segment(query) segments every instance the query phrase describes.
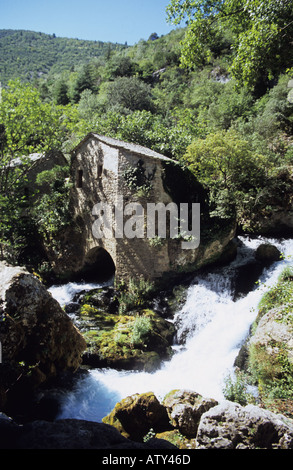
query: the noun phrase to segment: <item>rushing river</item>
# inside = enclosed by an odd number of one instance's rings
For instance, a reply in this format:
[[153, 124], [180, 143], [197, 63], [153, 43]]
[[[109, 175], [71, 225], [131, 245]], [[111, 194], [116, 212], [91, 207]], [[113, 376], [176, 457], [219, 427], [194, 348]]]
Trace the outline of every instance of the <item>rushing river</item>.
[[[62, 411], [59, 418], [72, 418], [99, 421], [110, 412], [118, 401], [132, 394], [152, 391], [160, 400], [172, 389], [183, 388], [196, 391], [204, 396], [222, 401], [224, 381], [228, 374], [233, 374], [234, 362], [243, 343], [247, 337], [251, 325], [256, 317], [258, 303], [265, 292], [276, 283], [279, 275], [285, 266], [292, 263], [293, 247], [293, 240], [254, 239], [240, 238], [242, 243], [238, 250], [237, 258], [227, 266], [213, 270], [200, 276], [196, 276], [188, 289], [186, 301], [172, 320], [176, 326], [178, 344], [174, 346], [174, 354], [171, 360], [164, 363], [160, 369], [153, 373], [121, 371], [105, 369], [94, 369], [78, 383], [74, 391], [70, 392], [64, 400]], [[253, 262], [257, 245], [267, 241], [273, 243], [284, 255], [284, 259], [270, 266], [257, 279]], [[64, 286], [50, 288], [52, 295], [63, 305], [71, 300], [74, 293], [80, 290], [94, 288], [98, 285], [68, 284]], [[245, 292], [250, 280], [251, 285], [250, 292]], [[246, 265], [245, 271], [240, 270]], [[242, 272], [242, 278], [238, 274]], [[238, 295], [234, 295], [237, 289]]]

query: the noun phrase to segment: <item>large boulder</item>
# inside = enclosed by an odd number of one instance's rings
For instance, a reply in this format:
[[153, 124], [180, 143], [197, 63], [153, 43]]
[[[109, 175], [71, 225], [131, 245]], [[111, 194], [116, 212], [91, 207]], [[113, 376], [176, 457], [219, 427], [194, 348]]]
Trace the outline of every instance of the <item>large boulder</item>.
[[[254, 333], [249, 340], [248, 344], [250, 355], [250, 367], [256, 370], [264, 383], [268, 382], [272, 382], [277, 379], [284, 379], [286, 382], [290, 375], [292, 381], [293, 361], [293, 314], [290, 304], [271, 309], [260, 318]], [[286, 363], [289, 367], [284, 367]], [[289, 374], [287, 378], [286, 374]]]
[[264, 243], [260, 245], [259, 246], [256, 251], [255, 256], [257, 260], [266, 263], [272, 263], [276, 261], [280, 261], [281, 259], [281, 253], [278, 249], [278, 248], [273, 245], [269, 243]]
[[281, 449], [293, 449], [293, 420], [273, 413], [268, 410], [262, 409], [254, 405], [248, 405], [243, 407], [236, 403], [226, 401], [214, 407], [213, 407], [202, 416], [198, 429], [196, 441], [196, 449], [270, 449], [274, 448]]
[[103, 419], [104, 423], [113, 426], [125, 437], [135, 441], [144, 441], [146, 437], [154, 435], [158, 438], [166, 440], [181, 449], [255, 449], [259, 448], [268, 449], [275, 448], [286, 449], [293, 448], [293, 420], [254, 405], [241, 406], [240, 404], [225, 400], [219, 403], [212, 399], [206, 398], [193, 391], [185, 390], [172, 390], [164, 399], [161, 404], [152, 392], [133, 395], [119, 402], [108, 416]]
[[81, 363], [81, 356], [86, 347], [86, 343], [83, 337], [57, 302], [51, 295], [37, 277], [29, 273], [23, 268], [10, 266], [2, 262], [0, 266], [0, 338], [2, 349], [1, 385], [12, 393], [14, 389], [18, 388], [19, 400], [22, 394], [19, 388], [20, 384], [30, 382], [31, 386], [36, 386], [54, 376], [60, 371], [75, 371]]
[[254, 344], [254, 345], [258, 344], [265, 347], [268, 352], [273, 349], [272, 346], [279, 346], [282, 350], [286, 349], [289, 360], [293, 365], [293, 334], [292, 330], [293, 316], [290, 306], [282, 305], [284, 306], [273, 308], [260, 318], [256, 329], [253, 335], [250, 339], [250, 345]]
[[[145, 443], [140, 443], [129, 440], [122, 436], [117, 429], [106, 424], [73, 419], [61, 420], [52, 423], [45, 421], [35, 421], [26, 425], [20, 426], [8, 417], [0, 413], [0, 449], [106, 449], [130, 449], [134, 450], [167, 449], [177, 449], [173, 444], [161, 439], [152, 439]], [[115, 454], [113, 464], [119, 464], [119, 458]], [[112, 462], [106, 460], [109, 465]]]
[[123, 436], [137, 441], [141, 441], [150, 433], [156, 434], [157, 437], [169, 440], [177, 446], [184, 441], [190, 445], [196, 436], [201, 416], [212, 407], [218, 404], [216, 400], [203, 397], [195, 392], [187, 390], [174, 390], [167, 394], [161, 404], [152, 392], [140, 394], [135, 394], [124, 399], [117, 403], [113, 410], [103, 420], [104, 423], [114, 426]]
[[139, 394], [135, 394], [124, 399], [116, 405], [110, 414], [103, 418], [102, 422], [116, 427], [123, 436], [136, 441], [142, 441], [149, 431], [160, 432], [167, 429], [170, 429], [169, 419], [165, 407], [161, 404], [153, 393], [149, 392], [150, 393]]
[[164, 399], [163, 404], [166, 408], [172, 426], [180, 431], [184, 436], [191, 437], [196, 437], [198, 427], [202, 414], [218, 404], [217, 400], [202, 397], [201, 395], [195, 392], [187, 390], [172, 390]]
[[84, 304], [79, 313], [79, 322], [85, 330], [84, 337], [87, 342], [88, 348], [83, 357], [83, 364], [95, 367], [109, 367], [117, 369], [132, 370], [143, 370], [147, 372], [152, 372], [158, 368], [163, 360], [169, 359], [172, 354], [172, 345], [175, 332], [175, 328], [173, 324], [162, 318], [152, 310], [146, 309], [121, 315], [108, 313], [90, 305]]

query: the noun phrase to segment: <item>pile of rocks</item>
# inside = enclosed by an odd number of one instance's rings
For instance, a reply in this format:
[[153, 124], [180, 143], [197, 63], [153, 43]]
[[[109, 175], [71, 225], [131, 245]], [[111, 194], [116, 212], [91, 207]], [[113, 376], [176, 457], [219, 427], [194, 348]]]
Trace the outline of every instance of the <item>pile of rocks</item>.
[[0, 448], [45, 449], [192, 449], [293, 449], [293, 420], [252, 405], [243, 406], [229, 401], [218, 403], [212, 399], [205, 398], [194, 392], [186, 390], [174, 390], [160, 403], [153, 393], [138, 394], [128, 397], [117, 404], [112, 412], [99, 423], [71, 419], [52, 422], [37, 421], [21, 426], [15, 423], [0, 413]]

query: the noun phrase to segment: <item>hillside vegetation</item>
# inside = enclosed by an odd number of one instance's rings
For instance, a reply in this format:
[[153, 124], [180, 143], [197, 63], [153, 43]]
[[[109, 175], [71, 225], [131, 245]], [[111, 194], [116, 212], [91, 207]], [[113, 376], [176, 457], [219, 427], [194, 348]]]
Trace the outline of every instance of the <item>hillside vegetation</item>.
[[[66, 197], [69, 189], [61, 185], [65, 175], [55, 170], [60, 184], [52, 187], [52, 193], [32, 207], [25, 221], [18, 216], [22, 209], [24, 175], [20, 170], [17, 178], [10, 171], [11, 160], [35, 152], [47, 152], [61, 150], [66, 156], [85, 134], [91, 131], [143, 145], [179, 161], [181, 165], [188, 167], [208, 190], [212, 217], [236, 217], [239, 229], [255, 233], [262, 233], [262, 219], [269, 219], [276, 209], [288, 208], [292, 199], [293, 129], [293, 102], [288, 84], [293, 72], [288, 69], [288, 57], [279, 56], [274, 43], [271, 54], [275, 54], [277, 63], [273, 68], [273, 55], [266, 69], [263, 63], [260, 70], [242, 56], [242, 69], [249, 71], [249, 83], [233, 72], [240, 53], [239, 40], [241, 35], [248, 34], [253, 26], [259, 28], [259, 21], [268, 13], [258, 10], [254, 0], [250, 0], [253, 16], [247, 21], [242, 10], [238, 25], [234, 12], [221, 18], [222, 10], [214, 11], [206, 27], [209, 32], [206, 48], [191, 41], [190, 50], [192, 54], [186, 67], [186, 44], [191, 26], [201, 25], [210, 17], [198, 18], [194, 13], [187, 28], [174, 29], [170, 34], [160, 37], [155, 33], [131, 47], [60, 38], [32, 32], [2, 30], [0, 34], [2, 97], [0, 108], [1, 159], [5, 172], [0, 183], [0, 191], [3, 213], [0, 224], [2, 255], [19, 262], [19, 248], [26, 244], [28, 234], [38, 233], [50, 240], [67, 221]], [[280, 36], [279, 47], [289, 46], [291, 30], [284, 23], [284, 13], [278, 2], [270, 0], [268, 5], [277, 7], [271, 13], [271, 23], [287, 31]], [[263, 38], [259, 29], [259, 46], [263, 47]], [[233, 0], [225, 1], [225, 6], [232, 8]], [[177, 2], [172, 3], [175, 16]], [[4, 82], [13, 76], [14, 81]], [[251, 51], [256, 43], [250, 43]]]
[[111, 51], [118, 50], [126, 46], [100, 41], [90, 41], [56, 37], [55, 34], [50, 35], [39, 32], [20, 30], [0, 30], [0, 80], [2, 84], [7, 84], [10, 79], [21, 78], [30, 81], [50, 74], [59, 73], [104, 55], [108, 55]]

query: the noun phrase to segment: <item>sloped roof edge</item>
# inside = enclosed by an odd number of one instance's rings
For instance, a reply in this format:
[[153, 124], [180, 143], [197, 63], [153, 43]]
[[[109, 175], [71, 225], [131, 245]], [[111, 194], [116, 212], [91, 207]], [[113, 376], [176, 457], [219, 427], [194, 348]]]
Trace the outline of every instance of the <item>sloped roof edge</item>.
[[127, 150], [140, 155], [157, 159], [173, 162], [173, 160], [165, 156], [146, 147], [136, 144], [126, 142], [113, 138], [101, 135], [92, 132], [87, 134], [77, 146], [72, 150], [71, 154], [74, 155], [83, 144], [90, 138], [94, 138], [99, 141], [112, 147]]

